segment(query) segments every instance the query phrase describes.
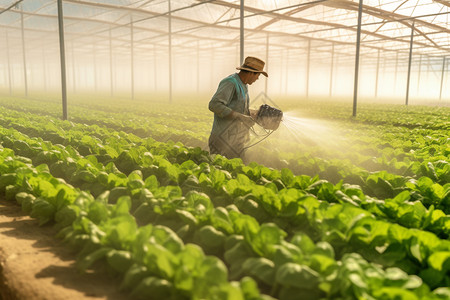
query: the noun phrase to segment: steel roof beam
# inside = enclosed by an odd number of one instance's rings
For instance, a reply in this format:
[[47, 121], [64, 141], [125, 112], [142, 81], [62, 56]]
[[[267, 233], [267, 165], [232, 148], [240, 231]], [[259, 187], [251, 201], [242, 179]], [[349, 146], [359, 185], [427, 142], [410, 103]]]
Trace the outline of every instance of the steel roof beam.
[[[245, 6], [245, 10], [260, 15], [266, 15], [273, 16], [275, 21], [285, 20], [302, 23], [306, 23], [344, 29], [356, 32], [356, 28], [352, 26], [343, 27], [341, 24], [328, 22], [310, 20], [303, 18], [293, 17], [289, 15], [276, 13], [273, 11], [267, 11], [253, 7]], [[408, 20], [414, 18], [405, 18], [405, 16], [397, 14], [373, 7], [363, 5], [363, 12], [367, 13], [382, 19], [398, 22], [410, 27]], [[312, 2], [309, 4], [321, 5], [357, 11], [359, 5], [355, 2], [344, 0], [336, 0], [334, 1], [318, 1]], [[417, 18], [417, 23], [443, 32], [450, 33], [450, 29], [423, 21]], [[230, 7], [237, 9], [239, 5], [219, 0], [213, 2], [213, 4]], [[362, 30], [362, 33], [380, 38], [392, 40], [396, 40], [396, 39], [365, 30]], [[440, 46], [429, 38], [422, 32], [416, 28], [416, 31], [427, 39], [436, 47], [447, 52], [448, 49]], [[245, 28], [248, 32], [251, 29]], [[409, 41], [401, 41], [405, 43]]]
[[[248, 33], [247, 37], [258, 33], [289, 37], [296, 39], [308, 39], [326, 42], [332, 41], [326, 38], [313, 38], [300, 34], [292, 34], [284, 32], [266, 31], [260, 31], [259, 28], [264, 28], [271, 24], [280, 20], [288, 20], [296, 22], [314, 24], [330, 27], [325, 30], [342, 29], [356, 31], [352, 26], [342, 26], [342, 24], [308, 20], [291, 16], [293, 14], [304, 9], [305, 3], [302, 7], [296, 6], [291, 6], [293, 9], [283, 14], [277, 13], [275, 11], [267, 11], [251, 7], [244, 7], [255, 14], [245, 17], [251, 17], [255, 15], [269, 15], [275, 18], [253, 29], [245, 28]], [[234, 31], [238, 31], [238, 27], [223, 26], [218, 24], [230, 21], [228, 20], [216, 22], [212, 24], [178, 16], [172, 16], [174, 19], [200, 25], [196, 27], [178, 31], [173, 33], [187, 38], [226, 41], [230, 41], [213, 37], [203, 37], [196, 35], [190, 34], [180, 35], [184, 32], [202, 28], [214, 28]], [[142, 8], [135, 8], [83, 1], [65, 0], [67, 2], [98, 7], [102, 7], [110, 9], [125, 10], [142, 14], [150, 14], [151, 18], [156, 17], [167, 17], [167, 13], [155, 13]], [[129, 24], [120, 24], [96, 19], [73, 17], [65, 17], [65, 19], [81, 22], [85, 21], [89, 22], [106, 24], [119, 27], [131, 25]], [[318, 4], [327, 5], [329, 6], [335, 4], [346, 5], [345, 8], [351, 10], [353, 1], [337, 0], [335, 1], [315, 1], [308, 4], [308, 8]], [[390, 40], [396, 42], [406, 43], [409, 42], [398, 37], [391, 37], [381, 34], [363, 30], [363, 33], [378, 38], [376, 39]], [[196, 5], [211, 3], [228, 6], [230, 8], [235, 8], [239, 6], [237, 5], [223, 1], [213, 1], [202, 1], [196, 4], [178, 9], [178, 10], [191, 8]], [[160, 33], [156, 37], [148, 38], [140, 41], [147, 41], [150, 39], [156, 39], [165, 35], [165, 31], [136, 26], [135, 28], [143, 31]], [[391, 13], [385, 20], [398, 22], [403, 21], [408, 24], [407, 20], [404, 16]], [[390, 12], [371, 7], [366, 12], [371, 12], [378, 17], [382, 17], [382, 14]], [[418, 32], [431, 42], [433, 47], [441, 50], [448, 51], [448, 49], [441, 47], [428, 36], [422, 32]], [[441, 33], [448, 33], [450, 30], [436, 24], [434, 28], [439, 28]], [[37, 14], [29, 13], [29, 16], [40, 16], [50, 18], [57, 17], [52, 15]], [[352, 44], [351, 42], [339, 41], [334, 41], [336, 44], [348, 45]], [[420, 42], [415, 44], [422, 47], [429, 47], [431, 45]], [[95, 29], [90, 32], [98, 37], [98, 33], [104, 32]], [[150, 18], [145, 18], [134, 21], [134, 23], [149, 19]], [[286, 9], [286, 7], [277, 9], [278, 10]], [[423, 21], [425, 25], [429, 23]], [[80, 33], [79, 37], [84, 37]], [[107, 40], [106, 35], [103, 39]], [[114, 39], [120, 40], [119, 37]], [[418, 24], [422, 22], [418, 20]], [[67, 35], [72, 34], [68, 32]]]
[[[398, 14], [367, 5], [363, 5], [363, 9], [364, 13], [369, 14], [378, 18], [398, 22], [406, 26], [411, 28], [412, 23], [403, 16]], [[334, 1], [329, 1], [323, 4], [323, 5], [331, 7], [352, 10], [357, 11], [358, 8], [355, 2], [350, 1], [346, 0], [336, 0]], [[415, 17], [409, 17], [413, 20], [418, 24], [424, 26], [447, 33], [450, 33], [450, 29], [427, 22], [419, 19]], [[430, 39], [426, 34], [419, 30], [415, 26], [414, 30], [431, 42], [434, 46], [442, 50], [446, 50], [445, 48], [441, 47], [435, 42]]]

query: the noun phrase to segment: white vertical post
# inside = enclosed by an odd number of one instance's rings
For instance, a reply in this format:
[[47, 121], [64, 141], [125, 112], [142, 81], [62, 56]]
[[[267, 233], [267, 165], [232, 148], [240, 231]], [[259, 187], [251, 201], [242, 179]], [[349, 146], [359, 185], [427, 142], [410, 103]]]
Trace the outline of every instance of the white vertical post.
[[6, 43], [7, 61], [8, 72], [9, 90], [9, 94], [11, 97], [12, 93], [12, 82], [11, 65], [10, 60], [9, 43], [8, 32], [6, 28]]
[[330, 77], [329, 94], [330, 99], [332, 95], [333, 80], [334, 62], [334, 42], [332, 42], [331, 57]]
[[199, 40], [197, 40], [196, 47], [197, 57], [196, 62], [197, 62], [196, 79], [196, 87], [197, 93], [199, 93], [200, 79], [200, 53], [199, 44]]
[[[7, 71], [7, 66], [3, 65], [2, 64], [3, 76], [3, 81], [4, 81], [3, 83], [5, 87], [7, 86], [8, 76], [7, 74], [8, 70]], [[7, 49], [6, 50], [7, 52]]]
[[24, 30], [24, 24], [23, 7], [23, 3], [21, 6], [21, 33], [22, 43], [23, 61], [23, 65], [24, 79], [25, 97], [29, 96], [28, 95], [28, 90], [27, 67], [25, 43]]
[[378, 96], [379, 77], [380, 55], [380, 49], [378, 49], [377, 61], [376, 74], [375, 91], [375, 98], [379, 97]]
[[240, 0], [240, 65], [242, 65], [244, 61], [244, 0]]
[[43, 79], [44, 91], [47, 92], [47, 67], [45, 51], [45, 47], [43, 47], [42, 54], [43, 60], [42, 58], [43, 66]]
[[74, 44], [72, 40], [71, 45], [71, 57], [72, 75], [73, 93], [76, 93], [76, 83], [77, 85], [76, 78], [76, 74], [77, 76], [76, 69], [75, 61]]
[[214, 75], [214, 48], [211, 47], [210, 64], [210, 79], [211, 89], [213, 89], [215, 84], [214, 79], [213, 81]]
[[[266, 39], [266, 57], [265, 61], [266, 63], [266, 71], [268, 74], [269, 68], [269, 39], [269, 35], [267, 32]], [[267, 96], [268, 84], [268, 78], [265, 78], [265, 93]]]
[[363, 0], [360, 0], [359, 3], [358, 15], [357, 36], [356, 50], [355, 61], [355, 70], [354, 85], [353, 106], [353, 117], [356, 117], [357, 107], [358, 84], [359, 76], [359, 67], [360, 45], [361, 28], [362, 18], [362, 12]]
[[156, 93], [158, 89], [157, 84], [157, 56], [156, 45], [153, 45], [154, 64], [154, 92]]
[[414, 19], [413, 22], [411, 26], [411, 32], [410, 43], [409, 56], [408, 69], [407, 78], [406, 97], [405, 105], [408, 105], [409, 97], [410, 78], [411, 72], [412, 53], [413, 47], [414, 28]]
[[289, 75], [288, 77], [289, 69], [289, 61], [290, 53], [289, 55], [290, 50], [289, 48], [285, 51], [287, 51], [286, 58], [285, 79], [286, 78], [284, 81], [284, 90], [285, 88], [284, 94], [287, 95], [288, 93], [288, 85], [289, 79], [288, 81]]
[[68, 116], [67, 109], [67, 103], [66, 80], [66, 74], [65, 55], [64, 36], [63, 13], [62, 0], [57, 0], [58, 6], [58, 13], [59, 35], [60, 49], [61, 71], [61, 78], [62, 96], [63, 116], [63, 120], [67, 120]]
[[310, 62], [311, 44], [311, 40], [308, 40], [307, 58], [306, 65], [306, 98], [310, 97], [309, 96], [309, 86], [310, 68]]
[[396, 85], [397, 81], [398, 65], [398, 59], [399, 53], [397, 50], [396, 55], [395, 67], [394, 78], [394, 94], [396, 93], [396, 89], [397, 89]]
[[169, 65], [169, 101], [171, 104], [172, 100], [172, 30], [171, 25], [172, 27], [171, 20], [171, 0], [168, 0], [168, 8], [169, 12], [168, 17], [168, 30], [169, 32], [168, 37]]
[[280, 53], [281, 53], [279, 68], [280, 72], [280, 77], [279, 94], [283, 93], [282, 92], [282, 85], [285, 79], [283, 77], [284, 73], [283, 75], [284, 62], [283, 58], [285, 57], [285, 51], [284, 49], [279, 52]]
[[444, 55], [443, 59], [443, 63], [442, 68], [441, 78], [440, 91], [439, 100], [441, 100], [442, 96], [443, 85], [445, 70], [445, 66], [446, 58]]
[[[134, 33], [133, 18], [131, 14], [130, 17], [130, 47], [131, 49], [130, 54], [131, 74], [131, 99], [134, 100], [135, 98], [135, 93], [134, 74]], [[170, 3], [169, 6], [170, 8]]]
[[417, 94], [419, 94], [420, 81], [421, 73], [422, 56], [422, 55], [421, 53], [420, 55], [419, 64], [418, 71], [418, 75], [417, 90]]
[[236, 65], [241, 65], [240, 56], [239, 57], [240, 53], [240, 44], [236, 44], [235, 57], [236, 61]]
[[114, 90], [113, 89], [113, 81], [114, 83], [113, 76], [113, 55], [112, 36], [112, 32], [110, 27], [109, 32], [109, 53], [110, 79], [110, 96], [113, 97]]
[[98, 87], [97, 70], [97, 55], [96, 51], [97, 49], [95, 41], [93, 44], [93, 61], [94, 79], [94, 89], [96, 93], [98, 91]]

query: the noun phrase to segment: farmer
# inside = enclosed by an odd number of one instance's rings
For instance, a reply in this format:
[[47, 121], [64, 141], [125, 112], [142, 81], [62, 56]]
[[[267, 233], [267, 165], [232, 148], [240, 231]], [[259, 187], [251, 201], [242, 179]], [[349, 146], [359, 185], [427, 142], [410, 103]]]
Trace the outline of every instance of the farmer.
[[209, 140], [210, 154], [220, 154], [228, 158], [240, 158], [245, 162], [244, 144], [249, 141], [249, 128], [255, 124], [252, 116], [257, 112], [249, 109], [249, 103], [248, 86], [254, 83], [259, 77], [262, 72], [267, 78], [268, 74], [263, 70], [265, 62], [257, 58], [248, 56], [245, 60], [242, 66], [236, 68], [240, 72], [228, 76], [220, 82], [218, 88], [209, 103], [209, 110], [214, 113], [214, 120]]

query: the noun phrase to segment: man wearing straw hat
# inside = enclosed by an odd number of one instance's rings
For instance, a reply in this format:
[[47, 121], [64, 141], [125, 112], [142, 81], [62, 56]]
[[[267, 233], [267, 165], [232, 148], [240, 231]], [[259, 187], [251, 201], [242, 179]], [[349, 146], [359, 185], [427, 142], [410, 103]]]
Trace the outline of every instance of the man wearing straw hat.
[[269, 75], [263, 70], [265, 62], [257, 58], [249, 56], [245, 60], [242, 66], [236, 68], [239, 72], [228, 76], [220, 82], [218, 88], [209, 103], [209, 110], [214, 113], [214, 120], [209, 140], [210, 154], [220, 154], [228, 158], [240, 158], [245, 162], [244, 144], [249, 141], [249, 130], [255, 123], [252, 116], [257, 112], [249, 109], [249, 103], [248, 86], [254, 83], [259, 77], [261, 73], [267, 77]]

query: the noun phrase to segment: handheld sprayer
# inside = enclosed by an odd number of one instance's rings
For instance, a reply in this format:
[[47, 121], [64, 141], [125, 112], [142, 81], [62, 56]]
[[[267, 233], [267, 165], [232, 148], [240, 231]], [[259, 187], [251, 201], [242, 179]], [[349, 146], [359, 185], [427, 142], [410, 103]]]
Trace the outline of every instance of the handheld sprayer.
[[[252, 147], [261, 142], [274, 132], [279, 126], [281, 122], [283, 117], [283, 113], [282, 111], [267, 104], [262, 104], [259, 108], [256, 115], [255, 123], [262, 127], [265, 131], [266, 134], [262, 135], [264, 137], [257, 142], [251, 145], [244, 148], [245, 149]], [[256, 136], [262, 136], [257, 134], [253, 128], [250, 128]]]

